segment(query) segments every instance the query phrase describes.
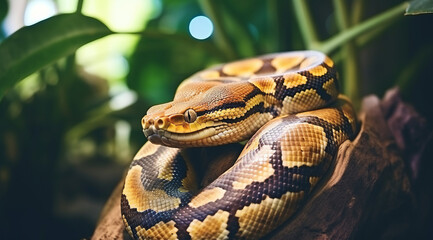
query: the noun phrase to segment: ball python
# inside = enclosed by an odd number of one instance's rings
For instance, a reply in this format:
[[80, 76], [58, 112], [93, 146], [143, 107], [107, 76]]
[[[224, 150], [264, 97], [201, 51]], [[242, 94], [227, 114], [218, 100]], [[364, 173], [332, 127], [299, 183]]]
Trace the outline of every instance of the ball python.
[[[265, 55], [224, 64], [199, 72], [180, 83], [172, 102], [151, 107], [142, 120], [143, 131], [149, 141], [136, 154], [127, 174], [121, 198], [121, 213], [128, 233], [135, 239], [257, 239], [264, 236], [289, 219], [304, 202], [310, 192], [328, 169], [338, 150], [339, 144], [348, 139], [353, 139], [356, 133], [356, 118], [349, 100], [338, 92], [336, 69], [332, 60], [321, 52], [313, 51], [297, 51]], [[213, 146], [242, 141], [249, 139], [234, 165], [203, 189], [198, 189], [191, 163], [180, 154], [182, 147]]]

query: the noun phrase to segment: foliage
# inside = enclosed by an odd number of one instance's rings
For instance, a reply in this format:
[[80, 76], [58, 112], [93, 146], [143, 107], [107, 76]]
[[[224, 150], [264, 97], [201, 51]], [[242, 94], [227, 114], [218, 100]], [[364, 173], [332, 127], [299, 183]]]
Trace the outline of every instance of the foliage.
[[31, 27], [23, 27], [12, 35], [3, 41], [0, 50], [0, 60], [3, 64], [0, 67], [0, 97], [15, 83], [34, 72], [44, 67], [58, 59], [72, 53], [85, 44], [110, 34], [111, 32], [103, 23], [95, 19], [79, 14], [62, 14], [54, 16]]
[[415, 15], [429, 13], [433, 13], [433, 2], [428, 0], [413, 0], [409, 5], [409, 6], [406, 11], [405, 15]]
[[[77, 13], [63, 13], [17, 31], [0, 43], [0, 223], [6, 237], [55, 239], [66, 232], [72, 233], [64, 238], [77, 239], [91, 234], [99, 209], [127, 165], [122, 159], [127, 159], [144, 141], [138, 122], [148, 107], [171, 99], [178, 84], [193, 73], [216, 63], [272, 52], [306, 49], [320, 50], [330, 55], [338, 64], [343, 90], [358, 106], [362, 96], [368, 93], [380, 94], [393, 85], [401, 86], [409, 99], [429, 117], [433, 117], [426, 106], [426, 97], [432, 98], [428, 86], [433, 49], [432, 38], [428, 31], [432, 16], [402, 17], [407, 7], [407, 14], [431, 13], [431, 1], [417, 0], [409, 3], [398, 1], [378, 2], [363, 0], [335, 0], [331, 2], [297, 0], [241, 1], [216, 0], [178, 1], [167, 0], [162, 2], [162, 13], [150, 21], [143, 32], [118, 32], [110, 30], [103, 22], [82, 14], [83, 1], [78, 1]], [[109, 105], [115, 98], [107, 81], [87, 73], [75, 61], [75, 50], [102, 37], [127, 34], [141, 37], [128, 61], [129, 71], [122, 83], [137, 94], [138, 100], [130, 106], [118, 110]], [[189, 19], [202, 13], [211, 18], [215, 30], [211, 39], [201, 41], [191, 38], [187, 32]], [[68, 211], [71, 199], [80, 198], [82, 193], [97, 199], [99, 208], [86, 212], [81, 208]], [[130, 128], [131, 137], [119, 138], [125, 121]], [[7, 1], [0, 0], [0, 21], [7, 12]], [[116, 169], [103, 174], [97, 172], [110, 167]], [[83, 183], [83, 173], [90, 181]], [[93, 218], [84, 218], [84, 214], [92, 214]], [[80, 175], [70, 180], [65, 176]], [[99, 186], [96, 179], [104, 179]], [[22, 232], [23, 223], [28, 228]]]

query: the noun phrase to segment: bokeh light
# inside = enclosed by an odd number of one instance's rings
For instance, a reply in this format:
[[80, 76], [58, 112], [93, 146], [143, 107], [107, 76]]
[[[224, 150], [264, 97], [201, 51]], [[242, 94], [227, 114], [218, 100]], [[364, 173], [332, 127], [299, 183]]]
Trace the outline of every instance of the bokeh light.
[[195, 16], [190, 22], [189, 27], [189, 31], [192, 37], [197, 38], [195, 39], [203, 40], [208, 38], [212, 35], [213, 31], [213, 25], [210, 19], [204, 16]]
[[33, 1], [29, 1], [25, 11], [24, 18], [24, 24], [28, 26], [50, 17], [56, 14], [57, 10], [54, 2], [49, 0], [31, 0]]

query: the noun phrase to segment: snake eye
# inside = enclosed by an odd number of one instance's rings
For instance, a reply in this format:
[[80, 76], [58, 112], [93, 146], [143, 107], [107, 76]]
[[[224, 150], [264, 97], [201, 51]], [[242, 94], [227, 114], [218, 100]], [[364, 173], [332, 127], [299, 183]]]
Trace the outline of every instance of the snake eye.
[[190, 123], [194, 122], [197, 118], [197, 114], [193, 109], [190, 109], [186, 110], [184, 114], [184, 118], [186, 122]]

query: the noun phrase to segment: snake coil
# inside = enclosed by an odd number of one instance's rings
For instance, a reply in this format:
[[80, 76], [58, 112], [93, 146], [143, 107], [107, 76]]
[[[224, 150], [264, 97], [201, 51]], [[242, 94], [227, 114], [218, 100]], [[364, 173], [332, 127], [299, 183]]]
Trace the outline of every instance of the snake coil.
[[[135, 239], [257, 239], [269, 233], [289, 218], [300, 206], [328, 168], [343, 141], [354, 138], [356, 131], [356, 117], [348, 100], [338, 92], [336, 71], [333, 61], [322, 53], [314, 51], [301, 51], [272, 54], [225, 64], [199, 72], [181, 83], [177, 90], [173, 101], [150, 108], [142, 121], [143, 131], [149, 141], [136, 154], [127, 174], [121, 199], [122, 216], [128, 233]], [[180, 148], [202, 146], [213, 146], [241, 141], [249, 139], [235, 164], [205, 188], [198, 191], [194, 172], [189, 162], [180, 153]]]

